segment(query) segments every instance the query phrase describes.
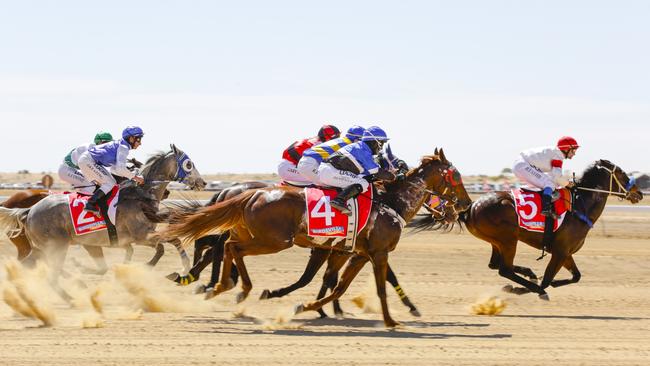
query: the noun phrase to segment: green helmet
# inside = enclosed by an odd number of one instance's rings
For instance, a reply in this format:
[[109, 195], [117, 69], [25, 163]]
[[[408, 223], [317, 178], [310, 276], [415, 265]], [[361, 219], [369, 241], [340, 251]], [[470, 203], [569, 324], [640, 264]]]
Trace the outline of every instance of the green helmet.
[[94, 143], [97, 145], [108, 142], [113, 140], [113, 139], [112, 135], [108, 132], [100, 132], [96, 134], [94, 138]]

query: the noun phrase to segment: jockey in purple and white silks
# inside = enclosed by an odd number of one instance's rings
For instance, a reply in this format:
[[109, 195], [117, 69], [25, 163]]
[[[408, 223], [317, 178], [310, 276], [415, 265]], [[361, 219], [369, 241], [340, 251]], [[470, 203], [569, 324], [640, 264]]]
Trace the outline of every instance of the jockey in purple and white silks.
[[566, 186], [571, 182], [562, 174], [563, 160], [573, 158], [579, 146], [576, 140], [572, 137], [564, 136], [558, 141], [557, 146], [552, 146], [529, 149], [520, 153], [520, 157], [515, 160], [513, 168], [513, 174], [522, 181], [538, 188], [542, 189], [542, 210], [541, 214], [547, 216], [555, 216], [552, 203], [552, 193], [557, 188]]
[[79, 146], [68, 153], [64, 159], [58, 170], [58, 174], [61, 180], [72, 185], [75, 190], [90, 194], [94, 192], [95, 186], [90, 180], [86, 179], [80, 170], [78, 163], [79, 157], [91, 147], [112, 141], [113, 139], [112, 135], [107, 132], [100, 132], [95, 135], [93, 143], [86, 144]]
[[343, 188], [336, 198], [330, 201], [330, 205], [345, 214], [350, 214], [347, 204], [347, 200], [355, 197], [369, 188], [370, 182], [376, 179], [385, 180], [394, 180], [395, 175], [380, 167], [375, 160], [375, 156], [379, 153], [384, 143], [389, 139], [386, 134], [380, 127], [373, 126], [366, 129], [361, 140], [340, 149], [320, 165], [318, 175], [321, 184]]
[[365, 129], [361, 126], [355, 125], [348, 129], [344, 136], [339, 137], [311, 147], [303, 152], [302, 156], [297, 165], [298, 172], [307, 180], [312, 183], [317, 185], [319, 184], [318, 173], [318, 168], [322, 162], [343, 147], [353, 143], [362, 138]]
[[[120, 176], [133, 180], [140, 184], [144, 184], [144, 179], [135, 172], [130, 171], [126, 165], [129, 152], [132, 149], [137, 149], [141, 144], [141, 140], [144, 134], [140, 127], [130, 126], [122, 131], [122, 139], [89, 148], [79, 159], [79, 166], [84, 176], [90, 180], [97, 183], [100, 187], [87, 202], [84, 210], [98, 213], [99, 209], [97, 205], [98, 201], [106, 196], [117, 183], [111, 173]], [[106, 168], [110, 167], [110, 173]]]

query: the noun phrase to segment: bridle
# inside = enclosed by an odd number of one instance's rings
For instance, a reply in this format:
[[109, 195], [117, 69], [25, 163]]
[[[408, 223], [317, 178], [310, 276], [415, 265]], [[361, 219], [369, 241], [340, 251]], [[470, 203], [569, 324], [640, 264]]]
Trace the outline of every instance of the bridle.
[[177, 169], [173, 179], [171, 180], [157, 180], [147, 181], [147, 183], [156, 184], [175, 182], [183, 183], [187, 184], [186, 180], [189, 175], [194, 168], [193, 163], [187, 154], [183, 152], [180, 155], [175, 152], [174, 153], [177, 165]]
[[[609, 190], [603, 190], [599, 189], [582, 187], [578, 186], [577, 189], [582, 190], [615, 195], [623, 197], [624, 199], [628, 199], [632, 193], [630, 190], [635, 184], [635, 177], [631, 176], [628, 176], [629, 180], [627, 184], [623, 185], [618, 178], [615, 173], [618, 167], [615, 164], [613, 169], [610, 169], [604, 166], [600, 165], [596, 165], [596, 168], [606, 170], [610, 175]], [[616, 183], [617, 187], [617, 191], [613, 191], [614, 183]]]

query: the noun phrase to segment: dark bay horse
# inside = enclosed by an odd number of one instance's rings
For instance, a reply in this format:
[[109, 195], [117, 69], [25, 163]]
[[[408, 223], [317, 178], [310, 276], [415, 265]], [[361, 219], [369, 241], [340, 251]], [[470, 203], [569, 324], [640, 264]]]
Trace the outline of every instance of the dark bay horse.
[[[245, 256], [275, 253], [293, 246], [326, 248], [315, 238], [307, 236], [306, 212], [304, 192], [295, 188], [279, 187], [250, 190], [223, 202], [201, 209], [196, 213], [187, 215], [161, 232], [162, 236], [171, 238], [184, 237], [195, 239], [213, 231], [224, 232], [230, 230], [230, 238], [226, 243], [222, 274], [219, 282], [212, 293], [215, 295], [234, 287], [228, 277], [232, 260], [236, 263], [241, 275], [242, 290], [237, 299], [243, 301], [253, 287], [243, 260]], [[386, 191], [379, 193], [373, 201], [368, 224], [359, 235], [352, 257], [332, 294], [320, 300], [298, 307], [297, 312], [317, 309], [342, 295], [356, 275], [368, 261], [372, 261], [378, 295], [381, 301], [384, 324], [389, 327], [397, 325], [390, 315], [387, 306], [385, 286], [389, 252], [394, 250], [399, 240], [404, 223], [415, 215], [430, 192], [455, 203], [461, 211], [468, 208], [471, 202], [460, 180], [460, 174], [446, 158], [443, 151], [436, 150], [436, 155], [423, 157], [421, 165], [409, 171], [405, 180], [385, 184]]]
[[[599, 160], [588, 167], [573, 189], [573, 210], [568, 212], [561, 227], [555, 232], [550, 251], [551, 257], [540, 285], [526, 279], [537, 280], [535, 273], [529, 268], [514, 265], [517, 243], [521, 241], [537, 249], [542, 249], [543, 233], [528, 231], [519, 227], [514, 199], [510, 192], [494, 192], [486, 194], [472, 204], [470, 209], [458, 220], [475, 236], [490, 243], [493, 248], [488, 268], [497, 269], [500, 275], [524, 287], [505, 286], [504, 291], [520, 294], [531, 292], [537, 293], [542, 299], [548, 300], [548, 295], [545, 290], [549, 286], [556, 287], [578, 282], [582, 276], [572, 256], [583, 246], [588, 232], [601, 215], [610, 194], [617, 195], [633, 203], [639, 202], [644, 197], [634, 182], [621, 168], [606, 160]], [[553, 280], [562, 266], [572, 273], [571, 279]], [[416, 226], [423, 228], [433, 223], [432, 219], [419, 220]]]

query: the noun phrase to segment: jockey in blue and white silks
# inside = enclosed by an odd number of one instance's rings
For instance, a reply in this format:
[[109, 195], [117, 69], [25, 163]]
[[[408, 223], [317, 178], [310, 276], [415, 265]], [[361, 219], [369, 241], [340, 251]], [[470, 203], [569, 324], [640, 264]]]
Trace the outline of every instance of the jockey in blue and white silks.
[[356, 125], [349, 128], [344, 136], [331, 140], [325, 142], [312, 147], [303, 152], [302, 158], [300, 160], [297, 165], [297, 169], [300, 174], [309, 181], [314, 184], [319, 184], [318, 173], [318, 169], [323, 160], [328, 158], [337, 151], [343, 147], [353, 143], [362, 138], [365, 129], [360, 126]]
[[[144, 179], [135, 172], [130, 171], [126, 166], [129, 150], [138, 148], [141, 144], [141, 140], [144, 134], [140, 127], [132, 126], [128, 126], [122, 133], [122, 139], [89, 148], [79, 159], [79, 166], [84, 176], [90, 180], [97, 183], [100, 187], [87, 202], [85, 209], [86, 211], [99, 212], [97, 202], [108, 194], [116, 183], [114, 178], [110, 173], [133, 180], [140, 184], [144, 184]], [[105, 168], [111, 167], [111, 173]]]
[[347, 207], [347, 200], [355, 197], [368, 189], [372, 180], [376, 178], [384, 180], [391, 180], [396, 177], [387, 170], [381, 168], [375, 160], [375, 156], [379, 153], [384, 143], [389, 139], [384, 131], [375, 125], [365, 131], [361, 140], [340, 149], [320, 165], [318, 172], [318, 176], [321, 184], [343, 188], [336, 198], [330, 201], [331, 206], [336, 208], [346, 215], [351, 212]]
[[65, 157], [58, 170], [58, 174], [61, 180], [72, 185], [75, 190], [90, 194], [94, 192], [95, 186], [90, 180], [86, 179], [80, 170], [78, 162], [79, 157], [91, 147], [112, 141], [113, 139], [112, 135], [107, 132], [100, 132], [95, 135], [94, 142], [92, 143], [82, 145], [70, 151]]

